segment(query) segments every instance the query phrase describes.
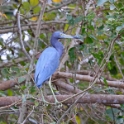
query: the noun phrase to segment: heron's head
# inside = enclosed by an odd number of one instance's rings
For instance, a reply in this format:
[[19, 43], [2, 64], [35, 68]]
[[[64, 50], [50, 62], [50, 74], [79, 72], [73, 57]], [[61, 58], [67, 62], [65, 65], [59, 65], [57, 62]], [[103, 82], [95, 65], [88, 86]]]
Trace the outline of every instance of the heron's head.
[[59, 31], [55, 31], [52, 35], [53, 38], [59, 39], [63, 39], [67, 38], [72, 39], [81, 39], [77, 36], [73, 36], [62, 33], [64, 32]]

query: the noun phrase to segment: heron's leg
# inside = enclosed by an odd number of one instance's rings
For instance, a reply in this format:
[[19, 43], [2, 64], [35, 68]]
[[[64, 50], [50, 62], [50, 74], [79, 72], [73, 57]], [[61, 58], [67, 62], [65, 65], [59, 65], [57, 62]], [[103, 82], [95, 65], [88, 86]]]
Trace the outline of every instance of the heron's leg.
[[57, 100], [52, 88], [51, 81], [51, 75], [49, 81], [49, 86], [53, 95], [55, 100], [55, 104], [60, 102]]
[[42, 100], [44, 103], [48, 104], [50, 103], [46, 101], [43, 94], [42, 89], [40, 91]]

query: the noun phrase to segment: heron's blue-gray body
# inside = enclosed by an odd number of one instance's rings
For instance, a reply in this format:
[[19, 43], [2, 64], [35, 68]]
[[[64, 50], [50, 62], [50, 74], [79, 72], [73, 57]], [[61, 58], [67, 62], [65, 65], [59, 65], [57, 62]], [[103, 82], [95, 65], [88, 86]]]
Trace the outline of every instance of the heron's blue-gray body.
[[64, 50], [64, 48], [61, 42], [58, 41], [58, 39], [67, 38], [72, 38], [70, 39], [75, 38], [75, 39], [79, 38], [74, 36], [68, 35], [67, 35], [61, 32], [61, 31], [57, 31], [53, 33], [51, 38], [50, 42], [52, 46], [53, 47], [49, 47], [44, 50], [40, 56], [40, 57], [37, 62], [35, 70], [35, 83], [38, 88], [40, 88], [45, 81], [49, 79], [51, 75], [55, 72], [59, 65], [59, 62]]
[[40, 56], [38, 63], [37, 61], [36, 70], [37, 70], [35, 74], [35, 80], [37, 87], [41, 87], [44, 82], [48, 79], [49, 79], [49, 78], [52, 74], [53, 73], [55, 72], [59, 65], [59, 61], [60, 57], [58, 52], [57, 52], [55, 48], [51, 47], [48, 47], [48, 48], [44, 50]]

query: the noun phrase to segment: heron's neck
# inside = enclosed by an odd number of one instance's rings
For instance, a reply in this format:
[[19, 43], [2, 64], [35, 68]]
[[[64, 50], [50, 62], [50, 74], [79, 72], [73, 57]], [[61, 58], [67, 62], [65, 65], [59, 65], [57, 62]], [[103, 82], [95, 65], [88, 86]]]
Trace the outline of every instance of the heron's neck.
[[50, 41], [52, 46], [57, 50], [60, 56], [61, 57], [63, 53], [64, 49], [64, 48], [61, 42], [58, 41], [58, 39], [51, 37], [51, 41]]

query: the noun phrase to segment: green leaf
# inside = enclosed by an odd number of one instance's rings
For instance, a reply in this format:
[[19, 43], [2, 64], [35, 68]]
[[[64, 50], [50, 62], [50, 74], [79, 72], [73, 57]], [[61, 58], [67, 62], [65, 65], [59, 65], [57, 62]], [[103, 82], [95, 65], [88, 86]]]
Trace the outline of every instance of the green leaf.
[[25, 78], [21, 77], [18, 78], [18, 83], [21, 83], [25, 81]]
[[65, 24], [64, 28], [64, 32], [66, 32], [68, 30], [69, 26], [69, 24]]
[[29, 2], [23, 2], [22, 6], [24, 10], [25, 9], [26, 11], [30, 11], [30, 6]]
[[6, 122], [0, 121], [0, 124], [6, 124]]
[[108, 83], [107, 80], [104, 78], [103, 81], [107, 87]]
[[103, 53], [104, 52], [100, 51], [96, 53], [92, 53], [93, 56], [95, 56], [93, 57], [97, 59], [98, 63], [99, 64], [100, 64], [103, 58]]
[[85, 32], [85, 27], [82, 27], [81, 34], [82, 32], [82, 36]]
[[120, 104], [122, 110], [124, 110], [124, 104]]
[[93, 43], [93, 42], [92, 38], [88, 36], [88, 37], [85, 38], [84, 41], [85, 42], [89, 44], [89, 43]]
[[17, 67], [12, 67], [11, 69], [12, 71], [20, 73], [20, 69]]
[[9, 73], [9, 70], [7, 68], [3, 68], [2, 70], [1, 68], [1, 72], [3, 76], [8, 77]]
[[75, 18], [74, 21], [75, 24], [80, 22], [85, 18], [83, 16], [79, 16]]
[[92, 25], [88, 25], [87, 28], [91, 30], [94, 30], [94, 27]]
[[43, 33], [41, 33], [40, 36], [41, 39], [44, 39], [45, 38], [45, 34]]
[[9, 96], [13, 96], [13, 92], [10, 88], [8, 91], [7, 89], [8, 95]]
[[[118, 115], [119, 112], [120, 114], [120, 110], [116, 108], [108, 108], [105, 113], [106, 113], [106, 114], [111, 120], [115, 120], [117, 116], [113, 116], [113, 114], [114, 112], [114, 115]], [[118, 123], [116, 124], [120, 124], [122, 123]]]
[[112, 75], [117, 75], [117, 71], [118, 73], [117, 68], [118, 67], [114, 66], [110, 69], [109, 70]]
[[69, 24], [72, 25], [76, 24], [83, 20], [84, 18], [84, 17], [80, 15], [81, 16], [77, 16], [75, 19], [72, 15], [67, 15], [67, 19]]
[[72, 15], [67, 15], [67, 19], [69, 24], [72, 25], [74, 25], [74, 17], [73, 19]]
[[42, 7], [38, 6], [33, 9], [33, 14], [36, 14], [40, 12], [41, 8]]
[[38, 5], [39, 1], [40, 0], [30, 0], [30, 4], [31, 6], [35, 6]]
[[48, 13], [44, 13], [43, 20], [47, 21], [52, 20], [54, 20], [56, 16], [56, 13], [54, 12], [50, 12]]
[[13, 4], [14, 9], [15, 8], [18, 8], [18, 4]]
[[2, 40], [4, 39], [0, 37], [0, 45], [3, 46], [3, 42], [5, 41]]
[[124, 28], [124, 24], [123, 24], [120, 26], [116, 27], [116, 31], [118, 32]]
[[109, 0], [98, 0], [97, 2], [97, 6], [101, 6], [107, 1]]
[[71, 25], [74, 25], [74, 19], [73, 19], [69, 21], [70, 26]]
[[68, 21], [72, 19], [73, 18], [72, 15], [67, 15], [67, 19]]
[[75, 61], [76, 57], [75, 51], [75, 47], [71, 47], [73, 48], [70, 48], [68, 53], [70, 58], [70, 61], [73, 62]]
[[31, 94], [35, 92], [36, 91], [36, 87], [35, 86], [31, 86], [30, 88], [30, 92]]
[[88, 21], [90, 21], [95, 18], [95, 13], [94, 12], [90, 12], [87, 16], [86, 19], [87, 17]]
[[80, 51], [84, 49], [85, 48], [85, 44], [81, 43], [83, 44], [81, 44], [78, 46]]
[[118, 3], [117, 5], [116, 3], [116, 6], [118, 9], [123, 8], [123, 4], [122, 3]]
[[91, 34], [88, 36], [93, 39], [91, 40], [97, 40], [95, 36]]
[[25, 61], [21, 61], [20, 64], [23, 66], [25, 66]]
[[5, 97], [6, 95], [5, 96], [5, 91], [1, 91], [0, 89], [0, 97]]
[[40, 102], [36, 101], [34, 103], [36, 108], [39, 104], [39, 103]]
[[107, 65], [108, 69], [111, 70], [112, 68], [111, 62], [108, 62]]
[[27, 87], [25, 85], [21, 85], [20, 88], [21, 90], [25, 90]]
[[76, 123], [79, 124], [81, 124], [81, 119], [79, 115], [77, 114], [75, 118], [76, 119]]

